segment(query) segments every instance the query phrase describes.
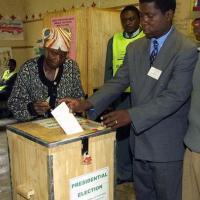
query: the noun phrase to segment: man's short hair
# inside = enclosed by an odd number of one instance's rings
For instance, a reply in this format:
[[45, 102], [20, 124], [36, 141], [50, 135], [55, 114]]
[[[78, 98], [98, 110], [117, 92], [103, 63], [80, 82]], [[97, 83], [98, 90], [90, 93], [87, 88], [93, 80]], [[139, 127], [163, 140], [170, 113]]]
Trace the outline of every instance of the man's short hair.
[[125, 7], [124, 7], [120, 14], [120, 16], [126, 12], [129, 11], [131, 11], [137, 14], [138, 17], [140, 17], [140, 13], [138, 9], [139, 8], [137, 8], [133, 5], [129, 5]]
[[161, 10], [162, 13], [164, 13], [169, 10], [171, 10], [175, 11], [176, 7], [176, 0], [139, 0], [139, 2], [140, 4], [145, 3], [149, 3], [154, 2], [156, 7]]
[[14, 59], [9, 59], [10, 64], [11, 64], [16, 67], [16, 60]]

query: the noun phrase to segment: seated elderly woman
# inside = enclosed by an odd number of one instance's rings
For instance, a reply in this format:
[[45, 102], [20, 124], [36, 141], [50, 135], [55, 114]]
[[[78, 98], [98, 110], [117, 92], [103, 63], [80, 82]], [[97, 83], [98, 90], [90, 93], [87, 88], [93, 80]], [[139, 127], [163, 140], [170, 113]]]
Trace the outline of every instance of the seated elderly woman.
[[56, 107], [57, 104], [62, 101], [66, 98], [80, 98], [84, 97], [84, 93], [82, 87], [80, 79], [80, 74], [78, 66], [76, 62], [69, 58], [68, 59], [68, 54], [70, 46], [70, 42], [71, 34], [69, 30], [65, 29], [65, 30], [58, 27], [53, 28], [43, 31], [44, 43], [44, 48], [45, 52], [43, 56], [38, 57], [28, 60], [21, 68], [19, 72], [14, 86], [12, 92], [8, 101], [8, 106], [11, 111], [16, 119], [20, 121], [25, 121], [34, 119], [38, 117], [45, 116], [50, 116], [50, 110]]

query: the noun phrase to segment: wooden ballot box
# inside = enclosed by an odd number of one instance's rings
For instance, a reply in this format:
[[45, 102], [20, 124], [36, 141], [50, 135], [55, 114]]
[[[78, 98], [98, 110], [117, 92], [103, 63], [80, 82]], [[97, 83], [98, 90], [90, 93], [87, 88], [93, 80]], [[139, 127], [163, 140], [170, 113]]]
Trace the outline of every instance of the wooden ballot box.
[[115, 133], [110, 130], [103, 127], [98, 123], [88, 120], [82, 118], [78, 118], [79, 122], [84, 130], [83, 132], [77, 134], [69, 135], [65, 134], [63, 130], [58, 125], [53, 118], [48, 119], [38, 120], [24, 123], [20, 123], [8, 126], [7, 131], [9, 147], [13, 196], [14, 200], [30, 199], [39, 200], [113, 200], [114, 174], [114, 153]]

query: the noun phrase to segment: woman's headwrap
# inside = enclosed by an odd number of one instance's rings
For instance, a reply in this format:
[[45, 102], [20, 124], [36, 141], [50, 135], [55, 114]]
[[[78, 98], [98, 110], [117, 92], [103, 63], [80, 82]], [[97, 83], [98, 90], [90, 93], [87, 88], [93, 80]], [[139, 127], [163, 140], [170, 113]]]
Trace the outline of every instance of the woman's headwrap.
[[43, 33], [44, 47], [49, 48], [56, 49], [56, 50], [60, 49], [60, 50], [65, 52], [69, 52], [70, 46], [71, 37], [71, 33], [69, 29], [67, 28], [53, 27], [51, 28], [47, 28], [43, 30]]

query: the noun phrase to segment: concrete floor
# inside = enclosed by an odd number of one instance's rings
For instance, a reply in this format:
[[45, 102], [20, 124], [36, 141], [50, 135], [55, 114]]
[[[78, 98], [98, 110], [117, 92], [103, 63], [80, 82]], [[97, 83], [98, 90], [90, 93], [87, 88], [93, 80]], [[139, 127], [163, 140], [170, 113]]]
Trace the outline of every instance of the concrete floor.
[[8, 151], [7, 138], [5, 132], [6, 131], [0, 131], [0, 200], [11, 200], [11, 195], [10, 178], [10, 170], [9, 166]]
[[115, 193], [115, 200], [136, 200], [136, 197], [134, 192], [133, 183], [124, 183], [120, 185], [118, 185], [116, 186]]
[[[11, 195], [10, 176], [10, 172], [8, 154], [8, 145], [7, 141], [6, 132], [5, 130], [0, 130], [0, 200], [12, 200]], [[118, 185], [117, 184], [115, 191], [115, 200], [134, 200], [136, 199], [135, 196], [132, 183], [126, 183]], [[1, 127], [2, 120], [0, 123], [0, 129]]]

